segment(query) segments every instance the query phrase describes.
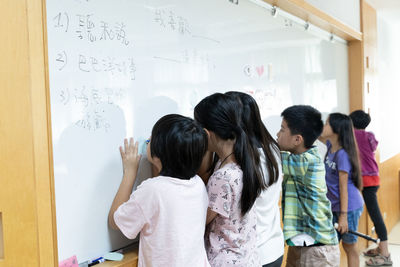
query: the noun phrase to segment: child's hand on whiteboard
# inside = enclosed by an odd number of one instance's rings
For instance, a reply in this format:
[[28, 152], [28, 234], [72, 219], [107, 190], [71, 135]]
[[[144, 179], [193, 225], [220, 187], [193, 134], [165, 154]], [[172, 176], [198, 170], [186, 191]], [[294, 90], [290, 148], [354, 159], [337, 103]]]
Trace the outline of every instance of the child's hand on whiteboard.
[[141, 156], [138, 152], [138, 142], [134, 142], [134, 138], [129, 138], [129, 143], [127, 139], [124, 140], [124, 147], [121, 146], [119, 149], [120, 149], [121, 158], [122, 158], [124, 177], [125, 175], [132, 176], [130, 175], [136, 176], [140, 161], [141, 157]]

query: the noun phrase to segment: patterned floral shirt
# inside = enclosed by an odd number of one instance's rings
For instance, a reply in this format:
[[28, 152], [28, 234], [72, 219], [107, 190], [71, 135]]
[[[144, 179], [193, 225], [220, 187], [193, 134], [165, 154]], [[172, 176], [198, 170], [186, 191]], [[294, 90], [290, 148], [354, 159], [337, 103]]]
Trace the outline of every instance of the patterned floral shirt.
[[215, 171], [208, 181], [207, 188], [209, 199], [209, 208], [218, 214], [210, 224], [206, 227], [206, 248], [210, 265], [214, 267], [231, 266], [241, 266], [245, 267], [262, 266], [259, 262], [256, 247], [256, 227], [257, 219], [255, 209], [255, 204], [252, 208], [245, 216], [241, 217], [240, 200], [243, 183], [243, 173], [239, 166], [235, 163], [228, 163], [219, 170], [220, 161], [216, 167]]

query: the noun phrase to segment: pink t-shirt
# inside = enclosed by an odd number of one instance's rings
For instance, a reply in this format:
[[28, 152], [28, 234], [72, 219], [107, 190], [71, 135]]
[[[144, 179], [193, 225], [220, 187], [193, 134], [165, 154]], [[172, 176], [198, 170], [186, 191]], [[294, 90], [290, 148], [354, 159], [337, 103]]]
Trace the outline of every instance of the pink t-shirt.
[[189, 180], [160, 176], [146, 180], [133, 192], [129, 200], [120, 206], [114, 214], [114, 220], [121, 231], [127, 238], [134, 239], [140, 231], [138, 266], [166, 267], [164, 266], [201, 267], [209, 266], [204, 245], [204, 237], [208, 200], [206, 189], [200, 177], [197, 175]]
[[363, 130], [359, 130], [355, 129], [354, 132], [358, 146], [359, 150], [359, 154], [361, 163], [361, 170], [363, 176], [379, 176], [379, 171], [377, 163], [375, 159], [375, 153], [378, 143], [373, 133]]
[[258, 260], [256, 230], [257, 218], [255, 210], [255, 204], [252, 208], [245, 216], [241, 217], [240, 200], [243, 183], [243, 174], [241, 168], [235, 163], [228, 163], [220, 169], [218, 169], [220, 162], [216, 165], [216, 170], [212, 175], [208, 181], [207, 188], [209, 199], [209, 208], [218, 214], [212, 222], [206, 227], [206, 247], [207, 253], [211, 266], [215, 267], [224, 266], [241, 266], [246, 267], [261, 266]]

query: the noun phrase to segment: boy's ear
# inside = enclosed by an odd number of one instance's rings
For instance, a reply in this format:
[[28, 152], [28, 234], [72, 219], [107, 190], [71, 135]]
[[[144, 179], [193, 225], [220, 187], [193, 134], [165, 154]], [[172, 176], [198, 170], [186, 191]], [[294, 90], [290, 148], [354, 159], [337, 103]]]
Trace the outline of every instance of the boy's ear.
[[303, 142], [304, 141], [302, 136], [300, 134], [296, 134], [298, 135], [295, 135], [295, 142], [296, 146], [301, 145]]

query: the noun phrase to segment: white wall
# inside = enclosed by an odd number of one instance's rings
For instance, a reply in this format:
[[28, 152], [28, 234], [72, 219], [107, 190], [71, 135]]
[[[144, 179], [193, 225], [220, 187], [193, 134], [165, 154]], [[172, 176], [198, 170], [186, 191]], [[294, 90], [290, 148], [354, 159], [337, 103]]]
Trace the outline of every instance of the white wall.
[[381, 161], [384, 161], [400, 152], [400, 141], [399, 137], [400, 129], [400, 107], [399, 103], [400, 99], [400, 52], [398, 48], [400, 47], [400, 21], [391, 17], [384, 11], [377, 11], [378, 63], [378, 79], [379, 111], [378, 115], [379, 123], [379, 132]]
[[309, 3], [320, 9], [326, 13], [334, 17], [343, 23], [359, 31], [360, 31], [360, 0], [333, 0], [335, 1], [329, 0], [305, 0]]

